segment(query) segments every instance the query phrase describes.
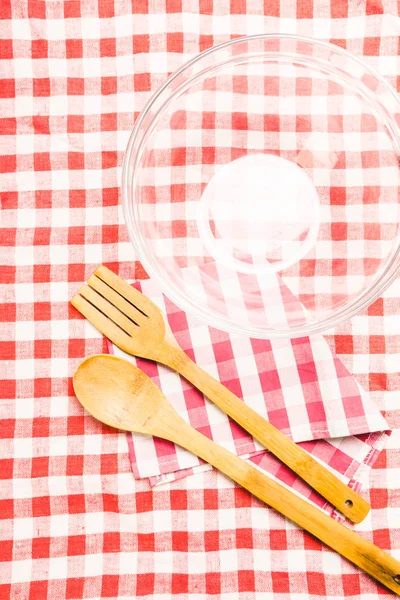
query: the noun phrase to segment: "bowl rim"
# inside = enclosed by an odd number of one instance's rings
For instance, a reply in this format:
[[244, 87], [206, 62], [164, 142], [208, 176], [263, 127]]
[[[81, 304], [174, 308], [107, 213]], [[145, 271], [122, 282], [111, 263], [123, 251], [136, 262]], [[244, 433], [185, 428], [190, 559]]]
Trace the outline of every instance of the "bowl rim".
[[[156, 261], [151, 261], [146, 252], [145, 243], [136, 219], [133, 217], [129, 191], [130, 183], [130, 174], [134, 174], [135, 168], [131, 166], [131, 157], [134, 152], [139, 134], [144, 136], [141, 131], [143, 122], [157, 100], [171, 84], [176, 79], [189, 68], [209, 55], [222, 49], [238, 44], [257, 39], [291, 39], [324, 47], [342, 55], [355, 62], [372, 75], [382, 84], [394, 99], [400, 110], [400, 98], [391, 84], [377, 71], [361, 58], [334, 44], [306, 36], [284, 33], [269, 33], [238, 37], [205, 50], [187, 61], [169, 77], [150, 97], [138, 115], [128, 141], [124, 156], [121, 183], [122, 209], [130, 241], [136, 252], [137, 257], [150, 277], [154, 278], [159, 285], [163, 293], [181, 309], [197, 317], [208, 325], [230, 333], [241, 334], [260, 339], [275, 339], [303, 337], [326, 332], [354, 316], [378, 299], [397, 276], [400, 265], [394, 265], [400, 254], [400, 232], [396, 238], [398, 246], [377, 280], [351, 303], [339, 310], [334, 312], [328, 317], [304, 326], [280, 328], [280, 329], [238, 326], [228, 318], [208, 312], [207, 308], [194, 303], [188, 296], [176, 292], [176, 287], [157, 265]], [[387, 276], [392, 268], [393, 272]]]

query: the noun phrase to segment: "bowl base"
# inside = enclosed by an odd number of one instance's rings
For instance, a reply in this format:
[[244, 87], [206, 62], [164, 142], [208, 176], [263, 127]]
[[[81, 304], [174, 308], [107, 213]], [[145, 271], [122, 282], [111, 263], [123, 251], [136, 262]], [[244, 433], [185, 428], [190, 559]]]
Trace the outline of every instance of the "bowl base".
[[305, 170], [298, 164], [276, 155], [256, 153], [239, 158], [218, 168], [203, 193], [197, 217], [199, 232], [206, 249], [213, 258], [238, 271], [249, 273], [272, 273], [280, 271], [300, 261], [313, 247], [317, 239], [319, 228], [319, 197], [313, 182]]

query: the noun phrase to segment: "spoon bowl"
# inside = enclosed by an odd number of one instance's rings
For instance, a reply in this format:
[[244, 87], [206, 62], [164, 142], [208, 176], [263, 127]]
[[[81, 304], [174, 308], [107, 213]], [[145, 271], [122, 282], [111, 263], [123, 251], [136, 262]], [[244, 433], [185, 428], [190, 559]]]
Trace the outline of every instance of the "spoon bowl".
[[80, 402], [89, 413], [100, 421], [115, 428], [139, 433], [156, 435], [157, 425], [155, 421], [159, 414], [166, 411], [169, 406], [165, 398], [157, 386], [139, 369], [130, 363], [110, 355], [97, 355], [88, 358], [83, 361], [75, 373], [73, 380], [74, 390]]

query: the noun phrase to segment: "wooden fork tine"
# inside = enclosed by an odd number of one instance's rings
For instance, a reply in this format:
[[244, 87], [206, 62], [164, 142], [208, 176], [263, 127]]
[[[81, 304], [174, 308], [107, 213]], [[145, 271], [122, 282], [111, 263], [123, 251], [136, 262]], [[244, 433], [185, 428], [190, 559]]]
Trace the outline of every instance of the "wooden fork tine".
[[88, 285], [84, 285], [79, 291], [78, 294], [84, 297], [102, 313], [104, 313], [109, 319], [115, 323], [129, 335], [134, 335], [137, 330], [137, 323], [135, 323], [133, 317], [132, 320], [106, 299], [105, 299]]
[[148, 317], [148, 313], [154, 309], [153, 303], [140, 292], [127, 283], [126, 281], [111, 271], [103, 265], [100, 265], [94, 272], [93, 274], [119, 293], [127, 300], [133, 304]]
[[130, 345], [132, 338], [124, 331], [85, 299], [82, 295], [76, 294], [71, 300], [72, 305], [95, 327], [116, 345], [120, 347], [124, 351], [129, 353]]
[[[90, 288], [94, 290], [103, 297], [125, 315], [139, 325], [148, 323], [148, 318], [130, 302], [126, 300], [117, 292], [99, 278], [93, 274], [88, 278], [87, 283]], [[97, 301], [93, 303], [97, 304]]]

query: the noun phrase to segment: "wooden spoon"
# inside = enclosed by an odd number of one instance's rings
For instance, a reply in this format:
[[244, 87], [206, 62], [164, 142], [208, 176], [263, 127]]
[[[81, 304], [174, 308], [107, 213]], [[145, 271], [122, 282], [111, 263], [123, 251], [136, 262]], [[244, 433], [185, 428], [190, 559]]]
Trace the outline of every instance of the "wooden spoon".
[[263, 501], [309, 532], [393, 591], [400, 595], [400, 562], [379, 548], [331, 518], [316, 507], [265, 475], [250, 463], [246, 462], [210, 440], [191, 427], [181, 418], [156, 385], [140, 370], [128, 362], [109, 355], [97, 355], [84, 360], [77, 369], [73, 380], [74, 390], [81, 404], [96, 418], [106, 424], [119, 429], [152, 435], [172, 441], [200, 457], [215, 467]]

